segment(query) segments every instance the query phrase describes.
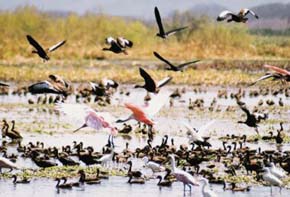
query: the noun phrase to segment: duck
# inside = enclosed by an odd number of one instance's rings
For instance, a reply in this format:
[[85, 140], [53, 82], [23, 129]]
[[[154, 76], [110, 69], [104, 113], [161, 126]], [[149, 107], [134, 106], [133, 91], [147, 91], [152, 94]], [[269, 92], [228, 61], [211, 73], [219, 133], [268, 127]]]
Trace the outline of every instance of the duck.
[[55, 187], [58, 189], [72, 189], [72, 185], [70, 184], [66, 184], [64, 183], [60, 184], [61, 180], [60, 178], [56, 178], [55, 181], [57, 181], [57, 183]]
[[130, 173], [128, 183], [131, 184], [145, 184], [145, 182], [144, 178], [138, 178], [132, 179], [133, 177], [132, 173], [131, 175]]
[[140, 75], [142, 76], [145, 82], [145, 84], [143, 85], [135, 85], [134, 88], [143, 88], [149, 92], [156, 93], [158, 93], [160, 88], [167, 84], [168, 83], [172, 80], [172, 77], [167, 77], [157, 83], [153, 80], [153, 79], [144, 69], [140, 67], [139, 70]]
[[178, 65], [174, 65], [163, 57], [158, 53], [154, 51], [153, 53], [155, 57], [164, 62], [168, 65], [170, 66], [165, 69], [168, 70], [177, 72], [179, 71], [183, 72], [185, 68], [192, 64], [194, 64], [200, 61], [201, 60], [195, 60], [188, 62], [183, 63]]
[[268, 118], [268, 114], [264, 113], [265, 114], [252, 113], [246, 108], [247, 107], [243, 105], [239, 105], [239, 106], [242, 110], [247, 115], [247, 119], [244, 121], [238, 121], [238, 123], [243, 124], [245, 124], [250, 127], [254, 127], [256, 132], [258, 133], [256, 134], [259, 134], [258, 127], [257, 123], [258, 124], [261, 120], [264, 120]]
[[98, 179], [100, 178], [86, 178], [86, 175], [84, 170], [79, 170], [78, 173], [80, 176], [79, 182], [81, 183], [85, 183], [91, 185], [95, 184], [99, 184], [102, 182]]
[[133, 46], [133, 42], [122, 37], [118, 37], [117, 40], [112, 37], [108, 37], [105, 39], [106, 43], [110, 45], [110, 48], [103, 48], [103, 51], [110, 51], [117, 54], [120, 53], [125, 53], [123, 54], [128, 55], [127, 51], [125, 49], [128, 47], [132, 48], [131, 47]]
[[245, 17], [249, 14], [253, 15], [256, 19], [259, 19], [259, 17], [256, 13], [251, 10], [247, 8], [244, 8], [243, 10], [242, 8], [238, 14], [236, 14], [231, 11], [227, 10], [222, 11], [218, 16], [217, 19], [217, 21], [223, 21], [227, 19], [227, 22], [231, 22], [233, 21], [239, 23], [239, 22], [246, 23], [248, 20], [249, 19]]
[[26, 179], [28, 178], [24, 178], [21, 180], [17, 180], [17, 176], [16, 175], [12, 175], [14, 185], [15, 184], [26, 184], [30, 183], [30, 180]]
[[47, 56], [47, 52], [52, 52], [54, 51], [66, 43], [66, 40], [61, 41], [47, 49], [48, 50], [44, 50], [42, 46], [30, 35], [27, 35], [26, 37], [29, 43], [30, 44], [36, 49], [31, 52], [34, 53], [38, 54], [39, 57], [43, 59], [44, 62], [49, 60], [50, 59], [48, 55]]
[[169, 180], [162, 181], [162, 177], [163, 176], [159, 175], [155, 178], [159, 179], [159, 182], [157, 184], [158, 186], [165, 187], [171, 187], [172, 186], [172, 182]]
[[183, 27], [171, 30], [167, 32], [165, 32], [162, 22], [161, 17], [159, 11], [157, 7], [154, 8], [155, 17], [159, 30], [159, 32], [155, 35], [163, 39], [165, 39], [169, 36], [174, 34], [187, 28], [189, 27]]
[[127, 163], [129, 166], [128, 173], [127, 171], [127, 176], [130, 176], [140, 178], [142, 176], [142, 172], [140, 171], [132, 171], [132, 161], [128, 161]]

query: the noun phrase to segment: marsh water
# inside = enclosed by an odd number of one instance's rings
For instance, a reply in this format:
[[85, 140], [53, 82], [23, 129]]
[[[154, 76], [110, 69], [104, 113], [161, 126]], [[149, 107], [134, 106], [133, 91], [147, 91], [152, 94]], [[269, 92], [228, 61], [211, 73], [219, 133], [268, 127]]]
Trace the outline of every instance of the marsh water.
[[[227, 95], [238, 92], [239, 88], [209, 87], [203, 87], [198, 91], [193, 87], [185, 87], [186, 91], [181, 97], [173, 100], [173, 106], [166, 104], [155, 118], [156, 124], [155, 129], [157, 132], [152, 143], [154, 145], [160, 144], [164, 135], [166, 134], [173, 138], [176, 146], [183, 144], [189, 145], [185, 129], [182, 122], [186, 122], [196, 128], [200, 128], [208, 122], [215, 119], [216, 123], [206, 130], [203, 135], [211, 137], [210, 141], [213, 147], [211, 148], [223, 148], [222, 141], [218, 139], [228, 134], [240, 136], [244, 134], [251, 135], [255, 135], [255, 130], [244, 125], [237, 124], [237, 121], [245, 118], [242, 111], [237, 107], [236, 100], [231, 98], [217, 98], [218, 91], [219, 90], [227, 90]], [[44, 142], [45, 147], [52, 146], [60, 147], [66, 145], [72, 145], [73, 141], [82, 142], [87, 146], [93, 146], [95, 151], [100, 151], [103, 146], [107, 143], [108, 131], [95, 131], [89, 128], [85, 129], [76, 133], [71, 133], [75, 128], [79, 127], [82, 123], [74, 122], [62, 115], [55, 113], [53, 105], [28, 105], [28, 99], [37, 100], [37, 96], [28, 94], [24, 96], [10, 95], [0, 95], [0, 119], [5, 119], [9, 121], [16, 120], [16, 128], [23, 136], [22, 144], [35, 143], [38, 141]], [[150, 179], [143, 185], [131, 185], [127, 183], [128, 177], [112, 176], [107, 180], [102, 180], [101, 185], [86, 185], [68, 190], [57, 190], [55, 187], [55, 180], [48, 178], [33, 178], [30, 184], [24, 185], [14, 185], [11, 180], [4, 178], [0, 180], [0, 196], [102, 196], [137, 196], [141, 197], [146, 196], [201, 196], [201, 187], [193, 187], [191, 192], [183, 193], [183, 185], [179, 182], [175, 182], [171, 188], [159, 188], [157, 185], [157, 179]], [[277, 96], [269, 95], [265, 96], [251, 97], [248, 94], [250, 89], [246, 89], [246, 96], [241, 99], [251, 109], [256, 105], [260, 99], [266, 100], [270, 99], [275, 102], [275, 106], [268, 106], [264, 103], [262, 108], [269, 112], [269, 120], [261, 124], [259, 130], [261, 135], [268, 135], [268, 131], [274, 131], [279, 128], [279, 121], [285, 122], [286, 133], [288, 134], [289, 122], [289, 113], [290, 99], [286, 97], [282, 94]], [[129, 96], [116, 92], [112, 98], [111, 105], [104, 107], [99, 107], [93, 104], [93, 101], [89, 104], [101, 111], [109, 112], [116, 117], [128, 117], [129, 111], [123, 107], [123, 102], [132, 102], [140, 105], [144, 103], [143, 97], [147, 94], [142, 90], [134, 89]], [[211, 188], [220, 196], [290, 196], [290, 191], [284, 187], [280, 193], [278, 188], [273, 187], [272, 195], [270, 192], [270, 187], [264, 186], [252, 186], [250, 192], [240, 192], [224, 191], [222, 185], [211, 184]], [[116, 147], [114, 152], [121, 152], [125, 147], [126, 142], [129, 142], [129, 148], [133, 150], [138, 147], [144, 147], [147, 142], [147, 136], [131, 133], [128, 135], [118, 135], [114, 140]], [[283, 145], [277, 146], [275, 142], [261, 141], [255, 142], [248, 142], [246, 145], [252, 149], [271, 150], [277, 150], [281, 151], [290, 150], [290, 143], [284, 143]], [[38, 167], [29, 159], [25, 159], [19, 158], [16, 163], [24, 168], [38, 169]], [[188, 109], [189, 99], [193, 101], [201, 98], [204, 102], [204, 109], [198, 108], [192, 110]], [[217, 97], [216, 110], [211, 112], [207, 110], [213, 99]], [[184, 87], [180, 86], [169, 86], [164, 88], [166, 92], [173, 92], [178, 87], [180, 91]], [[67, 102], [75, 103], [75, 96], [73, 95], [68, 97]], [[12, 145], [8, 150], [8, 153], [14, 153], [16, 145]], [[283, 109], [277, 103], [281, 97], [284, 103]], [[128, 122], [133, 126], [133, 130], [137, 127], [137, 123], [133, 121]], [[225, 110], [230, 106], [235, 107], [235, 110], [230, 111]], [[126, 90], [132, 87], [129, 85], [120, 88]], [[142, 161], [139, 161], [139, 167], [142, 168]], [[118, 128], [122, 128], [122, 124], [117, 125]], [[70, 180], [78, 180], [75, 178]]]

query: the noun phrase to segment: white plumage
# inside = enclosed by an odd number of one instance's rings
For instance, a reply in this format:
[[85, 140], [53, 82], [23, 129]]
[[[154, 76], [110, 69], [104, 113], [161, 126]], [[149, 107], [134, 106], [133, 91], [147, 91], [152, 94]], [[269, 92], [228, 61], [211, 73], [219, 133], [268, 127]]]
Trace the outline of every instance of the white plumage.
[[234, 13], [228, 10], [225, 10], [221, 12], [218, 16], [217, 20], [221, 21], [226, 19], [231, 16], [235, 14]]
[[198, 182], [193, 176], [186, 172], [177, 168], [175, 165], [175, 159], [173, 155], [170, 155], [172, 171], [173, 175], [176, 177], [177, 181], [179, 181], [183, 183], [184, 185], [184, 191], [186, 185], [189, 186], [189, 187], [191, 191], [191, 185], [199, 185]]
[[203, 178], [204, 179], [202, 179], [199, 181], [203, 183], [202, 189], [202, 193], [203, 197], [217, 197], [217, 194], [213, 191], [208, 188], [209, 185], [208, 180]]
[[114, 120], [112, 119], [114, 119], [109, 113], [103, 112], [97, 112], [91, 108], [86, 105], [80, 104], [57, 103], [56, 106], [56, 110], [62, 112], [67, 115], [71, 118], [73, 119], [83, 121], [84, 125], [75, 131], [85, 127], [90, 127], [99, 130], [103, 128], [108, 128], [112, 131], [111, 132], [112, 135], [116, 135], [117, 131], [111, 124]]
[[286, 176], [286, 173], [281, 169], [277, 168], [274, 164], [274, 163], [271, 162], [270, 165], [270, 169], [269, 167], [271, 174], [272, 174], [279, 178], [282, 178]]
[[268, 183], [272, 186], [273, 184], [273, 186], [277, 186], [281, 187], [283, 183], [282, 182], [280, 179], [271, 173], [269, 168], [264, 168], [263, 179], [264, 181]]
[[0, 157], [0, 172], [2, 168], [7, 168], [12, 170], [13, 169], [19, 169], [19, 168], [16, 164], [12, 162], [8, 159], [3, 157]]
[[153, 161], [149, 161], [148, 157], [143, 157], [143, 161], [145, 162], [145, 166], [151, 169], [154, 173], [156, 172], [160, 172], [165, 171], [165, 167], [164, 167], [161, 165]]

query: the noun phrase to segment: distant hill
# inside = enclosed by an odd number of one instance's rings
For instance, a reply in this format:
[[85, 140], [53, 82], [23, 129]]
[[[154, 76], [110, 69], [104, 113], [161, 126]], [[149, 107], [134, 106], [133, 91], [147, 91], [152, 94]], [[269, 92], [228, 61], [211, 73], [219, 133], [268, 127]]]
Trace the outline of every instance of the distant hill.
[[286, 19], [290, 18], [290, 3], [286, 4], [280, 3], [269, 3], [271, 4], [267, 4], [258, 6], [252, 8], [253, 10], [254, 11], [259, 14], [260, 17], [266, 19], [272, 19], [277, 18], [282, 19]]

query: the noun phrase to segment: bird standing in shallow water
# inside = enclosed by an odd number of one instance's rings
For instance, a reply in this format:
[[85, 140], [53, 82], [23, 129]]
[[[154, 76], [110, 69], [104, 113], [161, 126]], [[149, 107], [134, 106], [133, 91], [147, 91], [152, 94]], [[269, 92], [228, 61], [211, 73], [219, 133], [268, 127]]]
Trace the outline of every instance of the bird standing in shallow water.
[[173, 175], [176, 177], [177, 181], [179, 181], [183, 183], [184, 186], [184, 193], [186, 188], [185, 188], [187, 185], [190, 189], [191, 192], [191, 185], [196, 186], [198, 186], [199, 185], [197, 180], [190, 174], [182, 170], [178, 169], [175, 165], [175, 159], [173, 155], [170, 155], [172, 171]]

